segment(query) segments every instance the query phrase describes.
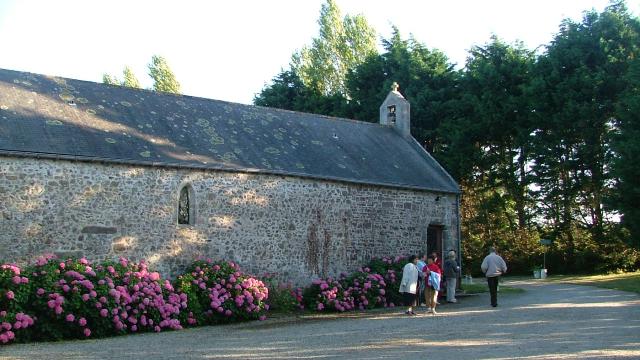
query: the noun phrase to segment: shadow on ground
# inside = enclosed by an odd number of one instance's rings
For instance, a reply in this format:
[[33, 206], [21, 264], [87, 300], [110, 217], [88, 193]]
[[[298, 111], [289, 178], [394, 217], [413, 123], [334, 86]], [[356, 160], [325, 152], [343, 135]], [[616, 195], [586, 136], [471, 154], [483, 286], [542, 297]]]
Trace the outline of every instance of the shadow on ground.
[[506, 359], [515, 357], [529, 359], [563, 359], [640, 358], [640, 295], [585, 286], [527, 281], [518, 281], [508, 285], [525, 288], [526, 292], [499, 296], [499, 308], [488, 307], [488, 294], [462, 299], [460, 303], [442, 306], [437, 316], [427, 315], [422, 308], [417, 317], [406, 317], [400, 309], [387, 309], [370, 312], [323, 316], [288, 317], [261, 322], [192, 329], [171, 333], [149, 334], [94, 340], [54, 343], [20, 344], [0, 348], [0, 359], [110, 359], [147, 358], [170, 359], [234, 359], [315, 359], [338, 358], [375, 359]]

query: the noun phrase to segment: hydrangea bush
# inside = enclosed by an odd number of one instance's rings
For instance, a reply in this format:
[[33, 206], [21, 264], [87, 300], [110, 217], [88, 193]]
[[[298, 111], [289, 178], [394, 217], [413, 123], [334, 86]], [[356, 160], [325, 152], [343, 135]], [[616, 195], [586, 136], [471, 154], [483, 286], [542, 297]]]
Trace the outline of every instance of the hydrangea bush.
[[[93, 265], [85, 258], [60, 260], [53, 255], [38, 258], [35, 263], [23, 269], [11, 264], [2, 265], [0, 269], [0, 342], [5, 344], [13, 341], [48, 340], [109, 336], [148, 331], [178, 330], [184, 327], [217, 322], [221, 318], [229, 321], [243, 319], [264, 318], [268, 290], [261, 281], [241, 273], [237, 265], [230, 263], [213, 264], [201, 262], [194, 262], [191, 273], [181, 276], [176, 283], [182, 285], [177, 289], [157, 272], [149, 271], [144, 261], [135, 263], [123, 258], [116, 262], [105, 262]], [[201, 290], [206, 290], [209, 307], [203, 311]], [[191, 276], [198, 290], [184, 285], [182, 280]], [[211, 310], [211, 305], [217, 302], [221, 305], [215, 314]]]
[[349, 290], [343, 287], [346, 277], [343, 273], [338, 280], [330, 278], [314, 280], [311, 286], [304, 290], [303, 295], [305, 305], [308, 309], [320, 311], [326, 310], [337, 311], [341, 312], [355, 309], [354, 299]]
[[187, 273], [178, 277], [176, 283], [177, 289], [186, 295], [190, 301], [188, 305], [188, 313], [187, 324], [192, 325], [197, 325], [229, 322], [233, 321], [258, 319], [264, 320], [269, 306], [266, 302], [270, 292], [262, 281], [243, 273], [238, 265], [232, 262], [214, 262], [210, 259], [196, 261], [187, 269]]
[[370, 268], [366, 267], [365, 268], [361, 268], [343, 281], [343, 287], [346, 287], [346, 292], [353, 298], [355, 307], [360, 310], [371, 309], [377, 307], [387, 307], [388, 305], [386, 298], [386, 283], [382, 275], [375, 273], [371, 273]]
[[28, 337], [30, 328], [34, 325], [35, 317], [27, 313], [23, 305], [28, 303], [29, 298], [32, 286], [28, 278], [22, 274], [21, 268], [14, 264], [4, 264], [0, 266], [0, 344], [4, 344], [14, 341], [17, 336], [21, 336]]
[[150, 331], [178, 330], [184, 327], [248, 320], [264, 320], [271, 305], [276, 311], [288, 312], [293, 310], [324, 311], [348, 311], [393, 306], [400, 300], [398, 291], [402, 268], [406, 261], [404, 257], [374, 259], [366, 266], [349, 275], [341, 274], [338, 278], [317, 279], [307, 288], [295, 288], [290, 284], [278, 283], [275, 276], [265, 274], [264, 281], [244, 273], [235, 262], [197, 259], [172, 283], [157, 272], [150, 271], [143, 260], [137, 263], [124, 259], [93, 264], [86, 259], [58, 259], [51, 254], [37, 258], [34, 264], [23, 267], [12, 264], [0, 264], [0, 345], [18, 341], [100, 337]]
[[267, 302], [270, 310], [277, 311], [285, 313], [300, 310], [304, 310], [303, 297], [303, 289], [299, 287], [294, 287], [292, 283], [281, 283], [278, 279], [277, 274], [271, 274], [267, 273], [261, 277], [265, 284], [269, 290], [269, 297]]
[[370, 270], [371, 273], [378, 274], [384, 278], [385, 284], [385, 294], [386, 300], [389, 306], [393, 306], [402, 302], [401, 294], [399, 292], [400, 283], [402, 276], [402, 269], [409, 259], [405, 256], [398, 256], [394, 258], [389, 257], [375, 258], [371, 260], [367, 266]]
[[182, 329], [181, 323], [178, 318], [181, 310], [187, 307], [187, 298], [185, 294], [176, 293], [169, 281], [161, 279], [160, 274], [156, 272], [149, 272], [144, 262], [134, 263], [122, 258], [117, 262], [107, 262], [94, 266], [86, 259], [69, 259], [61, 261], [51, 257], [37, 260], [31, 274], [36, 295], [32, 297], [31, 305], [39, 317], [35, 332], [38, 339], [52, 339], [118, 335], [131, 332], [154, 331], [158, 332], [164, 329]]

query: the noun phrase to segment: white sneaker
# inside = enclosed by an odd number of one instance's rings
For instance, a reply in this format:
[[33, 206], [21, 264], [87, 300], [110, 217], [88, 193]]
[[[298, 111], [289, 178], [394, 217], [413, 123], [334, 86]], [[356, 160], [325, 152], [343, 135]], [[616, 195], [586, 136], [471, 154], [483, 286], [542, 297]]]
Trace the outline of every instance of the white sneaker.
[[435, 309], [432, 309], [433, 316], [434, 315], [438, 314], [437, 313]]
[[427, 307], [427, 313], [432, 313], [433, 311], [433, 309], [429, 307], [428, 309]]

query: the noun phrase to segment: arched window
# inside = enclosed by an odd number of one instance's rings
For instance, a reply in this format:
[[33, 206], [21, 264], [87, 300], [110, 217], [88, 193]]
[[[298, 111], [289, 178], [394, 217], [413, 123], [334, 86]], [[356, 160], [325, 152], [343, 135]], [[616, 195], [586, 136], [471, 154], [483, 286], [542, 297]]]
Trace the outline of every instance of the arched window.
[[178, 205], [178, 224], [191, 225], [195, 223], [195, 201], [192, 188], [188, 185], [182, 187], [180, 191]]

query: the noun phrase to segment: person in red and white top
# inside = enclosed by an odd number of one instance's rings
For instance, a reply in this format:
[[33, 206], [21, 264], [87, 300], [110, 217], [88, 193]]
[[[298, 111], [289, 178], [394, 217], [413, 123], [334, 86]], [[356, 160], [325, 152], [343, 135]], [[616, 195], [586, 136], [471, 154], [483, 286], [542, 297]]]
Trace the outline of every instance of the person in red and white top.
[[430, 255], [427, 260], [427, 265], [422, 269], [425, 274], [425, 301], [428, 307], [427, 312], [430, 313], [437, 314], [436, 309], [437, 302], [437, 298], [440, 286], [441, 276], [442, 273], [440, 268], [435, 262], [433, 255]]

